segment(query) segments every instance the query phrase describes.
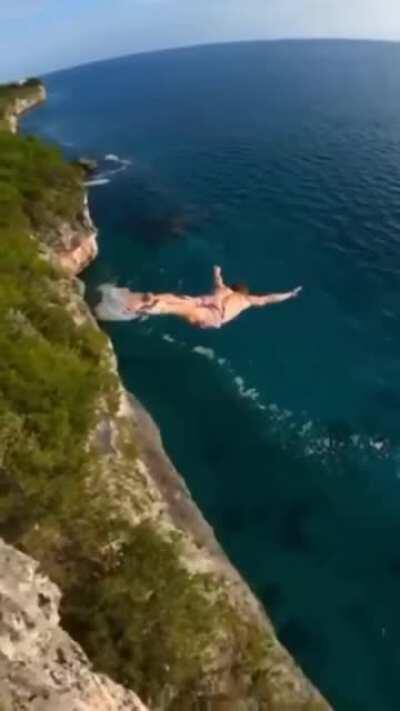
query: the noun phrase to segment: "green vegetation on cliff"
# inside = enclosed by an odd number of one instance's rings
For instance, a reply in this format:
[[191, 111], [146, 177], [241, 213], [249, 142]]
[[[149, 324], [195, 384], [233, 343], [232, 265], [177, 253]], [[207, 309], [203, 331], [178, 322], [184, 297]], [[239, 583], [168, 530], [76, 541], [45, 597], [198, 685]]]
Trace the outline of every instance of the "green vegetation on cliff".
[[0, 131], [0, 229], [19, 227], [37, 234], [45, 243], [54, 243], [57, 237], [57, 229], [62, 222], [66, 222], [73, 228], [77, 226], [82, 213], [83, 196], [82, 179], [82, 170], [65, 162], [57, 148], [45, 145], [34, 137], [23, 137], [14, 135], [7, 131]]
[[[87, 323], [77, 325], [67, 309], [60, 287], [62, 275], [51, 266], [38, 241], [46, 242], [49, 234], [54, 234], [61, 222], [76, 223], [82, 210], [83, 190], [79, 170], [67, 164], [57, 149], [43, 144], [34, 138], [16, 136], [0, 129], [0, 463], [0, 531], [5, 535], [16, 526], [28, 528], [31, 523], [50, 511], [60, 499], [60, 487], [64, 481], [80, 477], [87, 460], [86, 443], [89, 430], [94, 421], [95, 403], [101, 393], [109, 390], [113, 379], [103, 362], [106, 339], [100, 331]], [[37, 80], [31, 80], [21, 87], [17, 85], [0, 90], [0, 97], [24, 97], [28, 90], [37, 90]]]
[[[61, 185], [69, 171], [59, 157], [59, 174], [52, 151], [41, 147], [35, 142], [0, 133], [0, 436], [0, 532], [9, 530], [10, 520], [19, 519], [26, 526], [52, 507], [60, 497], [59, 488], [64, 480], [79, 476], [86, 458], [85, 445], [88, 431], [93, 423], [95, 402], [101, 392], [109, 389], [111, 376], [101, 362], [106, 338], [94, 327], [86, 324], [78, 326], [67, 312], [59, 288], [60, 276], [40, 254], [38, 242], [31, 234], [42, 230], [50, 221], [47, 199], [32, 199], [32, 174], [36, 177], [35, 195], [45, 195], [47, 182], [55, 204], [54, 188], [58, 177]], [[43, 158], [49, 152], [48, 173], [43, 166]], [[38, 220], [43, 213], [43, 224]]]

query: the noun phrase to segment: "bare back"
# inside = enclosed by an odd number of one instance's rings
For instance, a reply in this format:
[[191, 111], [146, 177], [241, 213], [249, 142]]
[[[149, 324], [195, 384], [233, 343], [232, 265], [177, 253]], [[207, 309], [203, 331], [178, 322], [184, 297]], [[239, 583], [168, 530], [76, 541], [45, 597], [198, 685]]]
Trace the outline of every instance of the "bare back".
[[224, 287], [220, 296], [219, 296], [221, 312], [221, 320], [223, 324], [227, 323], [234, 319], [244, 311], [250, 308], [251, 304], [248, 295], [235, 291], [234, 291], [228, 287]]

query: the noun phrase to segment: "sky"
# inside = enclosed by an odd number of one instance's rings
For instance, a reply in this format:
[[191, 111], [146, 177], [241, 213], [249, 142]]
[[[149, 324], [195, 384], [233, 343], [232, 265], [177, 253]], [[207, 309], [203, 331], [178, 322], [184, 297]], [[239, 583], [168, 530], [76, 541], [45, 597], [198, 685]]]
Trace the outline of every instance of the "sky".
[[150, 50], [215, 42], [258, 39], [305, 38], [325, 37], [400, 40], [400, 0], [0, 0], [0, 81], [17, 79], [95, 60]]

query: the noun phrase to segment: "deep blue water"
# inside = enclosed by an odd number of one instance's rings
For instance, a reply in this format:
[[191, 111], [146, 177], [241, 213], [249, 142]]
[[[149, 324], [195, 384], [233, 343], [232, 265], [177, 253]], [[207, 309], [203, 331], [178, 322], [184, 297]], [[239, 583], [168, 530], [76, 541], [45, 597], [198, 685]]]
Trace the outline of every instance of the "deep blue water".
[[100, 282], [111, 280], [138, 290], [174, 290], [199, 293], [209, 288], [213, 263], [221, 264], [228, 280], [248, 282], [255, 291], [278, 290], [304, 284], [304, 295], [297, 301], [247, 314], [218, 332], [197, 331], [171, 318], [109, 326], [126, 385], [140, 397], [159, 422], [167, 448], [225, 548], [268, 608], [280, 637], [339, 711], [397, 711], [400, 707], [398, 682], [400, 667], [400, 366], [400, 46], [394, 44], [325, 42], [226, 45], [158, 53], [100, 63], [48, 76], [49, 103], [26, 118], [23, 126], [61, 144], [67, 156], [116, 154], [132, 163], [103, 185], [90, 189], [91, 210], [100, 230], [100, 257], [85, 275], [90, 294]]

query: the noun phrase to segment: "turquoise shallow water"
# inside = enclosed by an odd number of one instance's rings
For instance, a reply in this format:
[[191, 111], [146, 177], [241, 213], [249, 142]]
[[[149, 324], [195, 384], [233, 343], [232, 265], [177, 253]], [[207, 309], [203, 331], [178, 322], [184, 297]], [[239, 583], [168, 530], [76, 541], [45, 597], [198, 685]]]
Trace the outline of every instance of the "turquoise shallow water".
[[400, 47], [393, 44], [309, 42], [227, 45], [145, 55], [82, 67], [48, 76], [49, 102], [24, 120], [24, 128], [61, 144], [67, 156], [115, 154], [131, 163], [124, 165], [112, 160], [101, 164], [103, 184], [90, 189], [91, 210], [100, 230], [100, 257], [85, 275], [91, 299], [97, 285], [108, 280], [137, 290], [174, 290], [200, 293], [209, 288], [213, 263], [221, 264], [229, 281], [246, 280], [255, 291], [286, 289], [303, 283], [305, 293], [298, 301], [247, 314], [219, 332], [195, 331], [171, 318], [107, 325], [115, 345], [125, 383], [143, 400], [160, 424], [167, 448], [228, 553], [268, 608], [283, 642], [340, 711], [394, 711], [400, 707], [398, 685], [400, 650], [400, 430], [399, 310], [400, 242]]

